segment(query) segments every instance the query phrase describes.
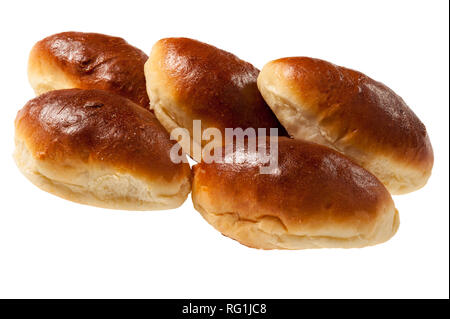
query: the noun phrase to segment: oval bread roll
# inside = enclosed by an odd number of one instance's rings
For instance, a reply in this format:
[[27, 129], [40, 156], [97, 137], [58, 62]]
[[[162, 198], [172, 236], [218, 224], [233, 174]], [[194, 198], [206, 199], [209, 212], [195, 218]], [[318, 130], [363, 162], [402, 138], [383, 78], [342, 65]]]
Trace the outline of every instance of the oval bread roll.
[[272, 61], [265, 65], [258, 78], [258, 86], [264, 98], [291, 136], [325, 145], [345, 154], [379, 178], [391, 193], [400, 194], [414, 191], [425, 185], [431, 173], [433, 162], [433, 151], [425, 127], [417, 117], [399, 96], [383, 84], [372, 79], [361, 73], [320, 60], [304, 57], [292, 57]]
[[[147, 88], [151, 103], [151, 108], [164, 127], [170, 132], [177, 127], [188, 129], [190, 136], [190, 141], [179, 141], [186, 153], [190, 154], [195, 160], [200, 161], [201, 155], [194, 152], [194, 148], [201, 149], [207, 141], [197, 143], [193, 140], [193, 120], [201, 120], [202, 129], [211, 128], [218, 128], [224, 138], [226, 128], [240, 128], [244, 130], [248, 128], [266, 128], [269, 135], [269, 128], [278, 128], [281, 136], [285, 132], [272, 112], [263, 99], [257, 87], [256, 81], [259, 71], [255, 67], [232, 54], [207, 44], [187, 38], [168, 38], [159, 40], [153, 47], [149, 59], [145, 65]], [[222, 146], [223, 139], [215, 145]]]
[[29, 81], [37, 95], [52, 90], [74, 88], [106, 90], [121, 95], [146, 108], [150, 107], [145, 85], [144, 64], [148, 58], [146, 54], [137, 48], [127, 43], [124, 39], [96, 33], [68, 32], [62, 32], [48, 37], [36, 43], [32, 49], [29, 57], [28, 72]]
[[169, 153], [174, 144], [152, 113], [123, 97], [101, 90], [66, 89], [47, 92], [31, 100], [18, 112], [15, 122], [16, 133], [15, 138], [16, 147], [14, 157], [18, 167], [28, 179], [43, 190], [72, 201], [106, 208], [136, 210], [170, 209], [180, 206], [185, 200], [190, 190], [190, 166], [186, 163], [176, 164], [171, 161]]
[[[258, 152], [249, 151], [244, 147], [236, 147], [234, 152], [224, 156], [223, 162], [207, 164], [203, 162], [194, 166], [192, 198], [195, 207], [208, 222], [223, 234], [249, 247], [267, 249], [297, 249], [334, 247], [341, 248], [361, 247], [378, 244], [388, 240], [396, 233], [399, 225], [399, 216], [389, 193], [376, 177], [338, 152], [317, 144], [281, 137], [278, 143], [278, 167], [269, 174], [261, 174], [260, 169], [264, 162]], [[240, 159], [240, 163], [230, 162], [231, 158]]]

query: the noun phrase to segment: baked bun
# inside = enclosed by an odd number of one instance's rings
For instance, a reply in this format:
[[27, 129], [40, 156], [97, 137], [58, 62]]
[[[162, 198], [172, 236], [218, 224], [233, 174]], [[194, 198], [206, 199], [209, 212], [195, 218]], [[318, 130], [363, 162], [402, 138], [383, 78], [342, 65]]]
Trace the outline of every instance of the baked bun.
[[72, 201], [106, 208], [136, 210], [170, 209], [180, 206], [185, 200], [190, 190], [190, 169], [187, 163], [176, 164], [171, 161], [169, 153], [174, 143], [152, 113], [127, 99], [106, 91], [96, 90], [67, 89], [47, 92], [31, 100], [18, 112], [15, 122], [16, 133], [15, 137], [16, 147], [14, 157], [19, 168], [28, 179], [43, 190]]
[[28, 74], [30, 83], [37, 95], [53, 90], [70, 88], [97, 89], [106, 90], [121, 95], [146, 108], [150, 107], [145, 85], [145, 78], [143, 68], [148, 57], [144, 52], [127, 43], [124, 39], [96, 33], [65, 32], [50, 36], [36, 43], [30, 53], [28, 68]]
[[363, 74], [322, 60], [304, 57], [293, 57], [272, 61], [265, 65], [258, 78], [258, 86], [264, 98], [291, 136], [325, 145], [345, 154], [379, 178], [391, 193], [396, 194], [407, 193], [418, 189], [425, 185], [431, 173], [433, 162], [433, 151], [425, 127], [403, 100], [384, 84], [377, 82]]
[[259, 169], [265, 165], [262, 156], [257, 152], [248, 150], [244, 147], [236, 147], [234, 152], [224, 155], [223, 162], [207, 164], [203, 162], [194, 166], [192, 197], [194, 206], [208, 222], [226, 236], [230, 237], [249, 247], [267, 249], [346, 248], [361, 247], [378, 244], [388, 240], [396, 233], [399, 225], [399, 217], [390, 194], [376, 177], [346, 157], [331, 149], [317, 144], [281, 137], [278, 142], [278, 166], [273, 169], [270, 174], [262, 174]]
[[[273, 113], [264, 101], [258, 90], [256, 82], [259, 71], [255, 67], [232, 54], [207, 44], [187, 38], [168, 38], [159, 40], [153, 47], [149, 59], [145, 65], [145, 74], [147, 82], [147, 89], [151, 103], [151, 108], [164, 127], [170, 132], [176, 128], [186, 128], [190, 134], [190, 141], [179, 141], [186, 153], [190, 154], [198, 162], [201, 158], [201, 148], [207, 141], [200, 143], [193, 142], [193, 120], [201, 120], [202, 129], [211, 128], [218, 128], [225, 138], [225, 128], [240, 128], [244, 130], [248, 128], [266, 128], [269, 135], [269, 128], [278, 128], [281, 133], [283, 130]], [[216, 146], [222, 146], [224, 139], [217, 141]]]

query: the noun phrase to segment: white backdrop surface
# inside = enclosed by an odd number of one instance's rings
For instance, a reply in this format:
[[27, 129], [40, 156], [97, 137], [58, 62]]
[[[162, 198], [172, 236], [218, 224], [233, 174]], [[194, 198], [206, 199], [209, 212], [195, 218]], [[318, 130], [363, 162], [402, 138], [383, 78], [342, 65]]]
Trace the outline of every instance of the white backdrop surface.
[[[341, 298], [449, 297], [449, 14], [448, 1], [190, 1], [79, 1], [74, 2], [54, 1], [10, 1], [2, 3], [0, 21], [2, 74], [0, 81], [2, 94], [0, 178], [0, 297], [83, 298]], [[14, 130], [13, 123], [17, 111], [34, 95], [28, 83], [26, 71], [28, 53], [35, 42], [44, 37], [62, 31], [88, 31], [120, 36], [148, 53], [154, 42], [163, 37], [184, 36], [207, 42], [234, 53], [260, 68], [269, 60], [286, 56], [308, 56], [320, 58], [361, 71], [389, 86], [402, 96], [427, 127], [435, 151], [435, 166], [428, 184], [422, 190], [393, 198], [401, 215], [401, 226], [396, 236], [387, 243], [373, 247], [347, 250], [267, 251], [249, 249], [223, 236], [207, 224], [193, 208], [190, 197], [180, 209], [154, 212], [133, 212], [106, 210], [72, 203], [41, 191], [26, 180], [19, 172], [12, 159]]]

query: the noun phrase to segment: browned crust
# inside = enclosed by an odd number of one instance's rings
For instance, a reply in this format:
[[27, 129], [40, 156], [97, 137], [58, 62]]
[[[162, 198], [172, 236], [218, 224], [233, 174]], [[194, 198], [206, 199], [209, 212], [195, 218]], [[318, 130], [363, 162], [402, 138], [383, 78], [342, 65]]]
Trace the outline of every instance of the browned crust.
[[258, 220], [268, 216], [276, 218], [290, 232], [301, 231], [312, 232], [321, 228], [341, 228], [370, 229], [381, 215], [386, 212], [385, 207], [394, 207], [390, 194], [376, 177], [338, 152], [317, 144], [280, 137], [278, 146], [279, 158], [278, 169], [271, 174], [260, 174], [261, 163], [257, 160], [253, 160], [241, 149], [236, 150], [235, 157], [248, 159], [243, 164], [215, 163], [207, 164], [203, 163], [193, 166], [193, 201], [211, 213], [236, 213], [240, 220]]
[[189, 176], [190, 169], [188, 164], [174, 164], [170, 158], [170, 150], [175, 143], [169, 139], [169, 135], [156, 119], [153, 114], [127, 99], [106, 91], [95, 90], [68, 89], [47, 92], [31, 100], [18, 112], [15, 122], [17, 135], [24, 139], [34, 158], [60, 166], [81, 161], [85, 163], [101, 165], [111, 165], [117, 170], [151, 179], [162, 179], [168, 181], [178, 180]]
[[158, 41], [154, 47], [155, 56], [159, 74], [164, 80], [163, 86], [169, 93], [183, 113], [190, 118], [202, 120], [202, 125], [219, 128], [222, 132], [225, 128], [267, 128], [278, 127], [281, 135], [286, 133], [259, 93], [256, 82], [259, 70], [249, 63], [242, 60], [230, 53], [219, 49], [213, 46], [189, 38], [167, 38]]
[[98, 89], [107, 90], [128, 98], [141, 106], [149, 108], [149, 101], [145, 86], [144, 65], [148, 57], [144, 52], [129, 44], [122, 38], [95, 33], [69, 32], [63, 32], [48, 37], [36, 43], [30, 55], [30, 59], [48, 59], [64, 71], [79, 88], [86, 89]]
[[334, 137], [339, 140], [345, 137], [345, 143], [363, 151], [369, 151], [376, 154], [384, 154], [408, 165], [413, 165], [427, 171], [431, 170], [434, 159], [432, 147], [425, 126], [406, 104], [403, 99], [385, 85], [370, 78], [362, 73], [321, 60], [307, 57], [288, 57], [269, 62], [268, 66], [274, 69], [290, 88], [291, 92], [302, 100], [302, 107], [319, 120], [319, 124]]

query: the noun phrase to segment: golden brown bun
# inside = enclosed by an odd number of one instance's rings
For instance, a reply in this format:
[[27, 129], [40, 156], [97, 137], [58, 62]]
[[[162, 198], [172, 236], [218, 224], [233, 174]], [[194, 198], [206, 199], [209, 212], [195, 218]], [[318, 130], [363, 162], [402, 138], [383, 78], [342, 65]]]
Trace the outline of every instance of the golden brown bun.
[[225, 157], [244, 159], [241, 164], [227, 162], [207, 164], [203, 162], [194, 166], [192, 197], [194, 206], [209, 223], [225, 235], [232, 238], [249, 247], [267, 249], [297, 249], [335, 247], [343, 248], [362, 247], [384, 242], [395, 234], [399, 225], [399, 216], [389, 193], [376, 177], [341, 154], [322, 145], [280, 137], [278, 145], [278, 169], [274, 169], [271, 174], [260, 174], [261, 157], [238, 147], [232, 155]]
[[95, 90], [67, 89], [47, 92], [31, 100], [18, 112], [15, 123], [16, 131], [16, 148], [14, 156], [18, 167], [28, 179], [44, 190], [72, 201], [107, 208], [137, 210], [167, 209], [181, 206], [190, 191], [190, 169], [188, 164], [173, 164], [168, 153], [174, 144], [153, 114], [127, 99], [106, 91]]
[[265, 99], [291, 136], [297, 138], [311, 141], [328, 146], [348, 156], [370, 171], [381, 180], [391, 193], [398, 194], [414, 191], [425, 185], [431, 173], [433, 162], [433, 151], [425, 127], [404, 101], [389, 88], [359, 72], [335, 65], [321, 60], [303, 57], [277, 59], [265, 65], [258, 78], [258, 86]]
[[125, 97], [146, 108], [150, 107], [145, 85], [145, 78], [143, 68], [148, 57], [145, 53], [127, 43], [124, 39], [96, 33], [65, 32], [50, 36], [36, 43], [32, 49], [29, 57], [28, 74], [30, 83], [37, 95], [52, 90], [74, 88], [107, 90]]
[[[153, 47], [149, 59], [145, 65], [145, 72], [147, 83], [147, 89], [151, 103], [151, 108], [164, 127], [170, 132], [175, 128], [179, 127], [188, 129], [192, 139], [193, 135], [193, 120], [201, 120], [203, 130], [210, 127], [218, 128], [225, 137], [225, 128], [279, 128], [280, 136], [285, 132], [272, 112], [263, 99], [258, 90], [256, 82], [259, 71], [255, 67], [232, 54], [207, 44], [187, 38], [167, 38], [158, 41]], [[181, 142], [184, 149], [199, 162], [200, 158], [193, 153], [193, 147], [201, 147], [197, 144], [193, 145], [191, 139], [191, 145]]]

